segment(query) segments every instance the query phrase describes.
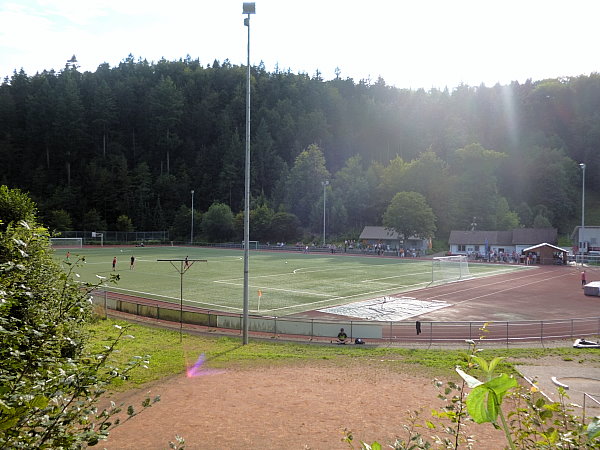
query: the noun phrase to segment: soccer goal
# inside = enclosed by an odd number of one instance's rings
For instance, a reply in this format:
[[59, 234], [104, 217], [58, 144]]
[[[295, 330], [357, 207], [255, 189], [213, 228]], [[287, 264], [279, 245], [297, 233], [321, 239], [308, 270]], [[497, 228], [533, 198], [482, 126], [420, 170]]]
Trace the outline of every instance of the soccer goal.
[[432, 283], [445, 283], [455, 281], [471, 277], [470, 276], [469, 266], [467, 256], [463, 255], [455, 255], [457, 256], [434, 257], [432, 263]]
[[82, 238], [60, 238], [54, 237], [50, 239], [50, 243], [53, 248], [82, 248], [82, 244], [83, 240]]
[[[259, 241], [254, 241], [250, 240], [249, 242], [249, 246], [248, 248], [252, 250], [258, 250], [259, 246]], [[241, 247], [242, 249], [245, 247], [245, 243], [243, 240], [241, 243]]]

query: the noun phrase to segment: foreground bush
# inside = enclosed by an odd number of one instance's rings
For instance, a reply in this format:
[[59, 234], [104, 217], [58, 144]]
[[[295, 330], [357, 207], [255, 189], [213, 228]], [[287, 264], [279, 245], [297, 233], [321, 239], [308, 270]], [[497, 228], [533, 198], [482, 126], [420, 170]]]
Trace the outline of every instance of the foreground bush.
[[[83, 290], [72, 281], [71, 275], [52, 260], [47, 231], [35, 221], [35, 205], [21, 192], [0, 186], [0, 448], [78, 448], [94, 444], [107, 436], [109, 430], [118, 423], [110, 419], [121, 409], [114, 405], [99, 412], [96, 405], [105, 388], [113, 379], [125, 376], [134, 367], [144, 362], [140, 357], [121, 367], [112, 367], [109, 361], [115, 346], [124, 335], [125, 330], [118, 330], [114, 339], [99, 352], [91, 353], [87, 351], [88, 336], [84, 331], [84, 325], [91, 319], [91, 307], [88, 290]], [[132, 416], [137, 412], [129, 407], [127, 415]], [[150, 405], [150, 400], [145, 400], [144, 406]]]

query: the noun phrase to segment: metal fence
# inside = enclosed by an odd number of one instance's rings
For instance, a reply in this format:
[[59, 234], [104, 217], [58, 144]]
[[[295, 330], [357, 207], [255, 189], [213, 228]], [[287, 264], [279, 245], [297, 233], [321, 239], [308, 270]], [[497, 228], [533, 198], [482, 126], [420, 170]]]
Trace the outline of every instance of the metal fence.
[[[328, 341], [334, 339], [342, 326], [351, 339], [361, 338], [369, 343], [380, 344], [442, 346], [446, 344], [456, 345], [468, 339], [475, 340], [483, 338], [487, 342], [499, 345], [511, 346], [541, 344], [550, 341], [579, 338], [600, 335], [600, 317], [557, 320], [487, 322], [483, 321], [445, 322], [428, 321], [422, 322], [411, 321], [389, 322], [340, 319], [331, 320], [250, 315], [249, 320], [249, 331], [257, 336], [290, 339], [304, 339], [312, 341]], [[184, 306], [115, 293], [103, 290], [93, 292], [93, 302], [107, 311], [111, 310], [157, 320], [170, 322], [188, 327], [204, 327], [225, 332], [242, 332], [242, 314], [233, 314]]]
[[99, 236], [102, 235], [103, 243], [133, 243], [150, 242], [165, 243], [169, 242], [169, 231], [140, 231], [132, 232], [110, 231], [99, 231], [64, 231], [60, 232], [60, 237], [69, 238], [83, 238], [83, 245], [90, 244], [99, 244], [101, 241]]

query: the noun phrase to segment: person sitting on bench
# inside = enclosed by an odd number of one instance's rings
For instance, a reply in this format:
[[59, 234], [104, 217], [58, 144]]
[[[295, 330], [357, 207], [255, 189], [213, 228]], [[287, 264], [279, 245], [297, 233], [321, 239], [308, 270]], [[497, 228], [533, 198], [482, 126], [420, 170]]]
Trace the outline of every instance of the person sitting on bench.
[[338, 344], [346, 344], [347, 336], [347, 335], [344, 330], [344, 328], [341, 328], [339, 333], [338, 334]]

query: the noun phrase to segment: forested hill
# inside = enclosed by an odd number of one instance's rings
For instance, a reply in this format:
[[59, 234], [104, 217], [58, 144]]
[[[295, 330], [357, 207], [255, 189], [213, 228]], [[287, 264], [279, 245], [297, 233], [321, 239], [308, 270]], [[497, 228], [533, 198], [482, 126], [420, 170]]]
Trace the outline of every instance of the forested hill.
[[[382, 78], [374, 82], [341, 78], [325, 81], [318, 76], [267, 70], [252, 66], [252, 177], [253, 239], [269, 240], [269, 227], [265, 225], [277, 211], [295, 214], [304, 233], [320, 234], [323, 222], [323, 193], [326, 188], [327, 228], [331, 236], [354, 237], [364, 225], [378, 225], [393, 196], [402, 190], [422, 193], [436, 218], [437, 236], [446, 237], [450, 229], [466, 229], [475, 221], [478, 229], [508, 229], [520, 226], [556, 226], [564, 234], [578, 221], [581, 192], [581, 162], [587, 163], [586, 189], [600, 189], [598, 150], [600, 143], [600, 74], [490, 87], [460, 86], [451, 90], [405, 90], [387, 86]], [[95, 72], [80, 73], [76, 68], [30, 75], [20, 71], [0, 85], [0, 183], [27, 191], [35, 199], [46, 222], [58, 229], [171, 229], [173, 238], [189, 235], [190, 191], [195, 190], [194, 206], [200, 217], [213, 203], [236, 214], [243, 208], [245, 136], [245, 67], [223, 62], [206, 66], [195, 60], [147, 62], [129, 57], [116, 67], [101, 64]]]

